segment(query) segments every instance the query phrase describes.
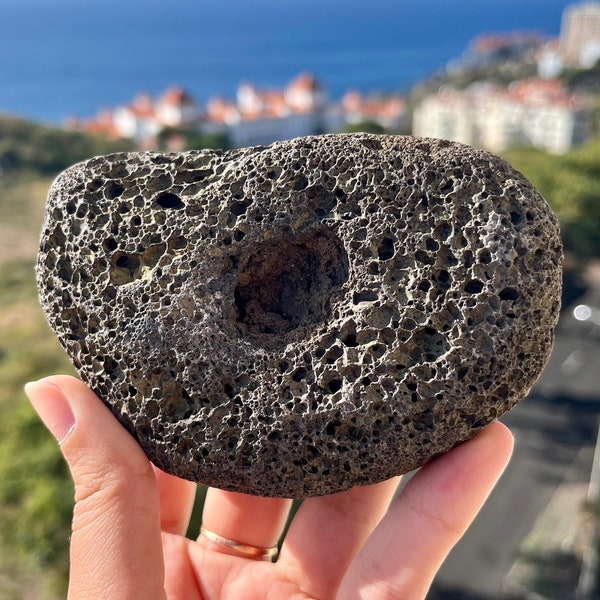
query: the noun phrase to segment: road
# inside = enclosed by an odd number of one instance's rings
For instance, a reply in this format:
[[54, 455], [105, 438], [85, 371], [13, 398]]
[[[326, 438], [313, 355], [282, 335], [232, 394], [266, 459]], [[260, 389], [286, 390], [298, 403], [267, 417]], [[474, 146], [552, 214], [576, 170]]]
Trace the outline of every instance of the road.
[[[554, 350], [547, 366], [531, 394], [503, 419], [515, 435], [516, 441], [513, 459], [498, 485], [467, 534], [455, 548], [440, 571], [427, 600], [495, 600], [500, 599], [502, 582], [518, 554], [520, 545], [533, 526], [536, 518], [547, 505], [553, 494], [565, 477], [588, 481], [600, 413], [600, 323], [578, 322], [570, 309], [564, 313], [558, 328]], [[599, 304], [597, 297], [588, 297], [587, 301]]]

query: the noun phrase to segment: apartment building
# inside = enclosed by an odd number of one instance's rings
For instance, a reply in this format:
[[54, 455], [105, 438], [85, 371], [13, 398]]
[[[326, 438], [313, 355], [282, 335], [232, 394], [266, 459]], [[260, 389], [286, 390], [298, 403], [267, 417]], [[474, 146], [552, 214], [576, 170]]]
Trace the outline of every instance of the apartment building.
[[427, 96], [416, 108], [413, 115], [413, 135], [448, 139], [498, 152], [517, 146], [532, 146], [557, 154], [564, 153], [574, 146], [584, 143], [591, 136], [592, 112], [576, 97], [568, 92], [561, 82], [555, 80], [528, 79], [513, 82], [508, 88], [487, 83], [476, 84], [464, 91], [444, 86], [435, 94]]

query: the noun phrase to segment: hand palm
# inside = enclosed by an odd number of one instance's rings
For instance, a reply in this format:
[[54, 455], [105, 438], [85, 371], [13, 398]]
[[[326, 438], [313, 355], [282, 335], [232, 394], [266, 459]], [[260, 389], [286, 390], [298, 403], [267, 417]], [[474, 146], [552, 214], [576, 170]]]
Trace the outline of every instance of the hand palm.
[[311, 596], [302, 591], [302, 581], [295, 581], [293, 572], [286, 572], [272, 563], [253, 561], [208, 550], [200, 544], [173, 534], [163, 534], [163, 546], [165, 554], [165, 564], [169, 565], [165, 579], [165, 587], [168, 591], [168, 598], [180, 598], [189, 600], [224, 599], [264, 600], [268, 598], [277, 599], [307, 599]]
[[[138, 599], [201, 600], [370, 599], [422, 599], [444, 558], [474, 518], [509, 460], [513, 438], [501, 423], [493, 423], [473, 439], [431, 462], [414, 476], [390, 506], [399, 480], [391, 480], [333, 495], [306, 499], [293, 519], [275, 564], [232, 555], [230, 549], [200, 536], [196, 542], [185, 538], [197, 486], [154, 469], [132, 437], [120, 426], [107, 408], [83, 383], [71, 377], [57, 376], [28, 385], [27, 391], [36, 410], [59, 441], [74, 478], [76, 495], [71, 546], [70, 600], [109, 598], [113, 600]], [[248, 545], [267, 547], [275, 545], [281, 536], [290, 508], [290, 500], [261, 498], [209, 488], [202, 517], [205, 527], [221, 536]]]

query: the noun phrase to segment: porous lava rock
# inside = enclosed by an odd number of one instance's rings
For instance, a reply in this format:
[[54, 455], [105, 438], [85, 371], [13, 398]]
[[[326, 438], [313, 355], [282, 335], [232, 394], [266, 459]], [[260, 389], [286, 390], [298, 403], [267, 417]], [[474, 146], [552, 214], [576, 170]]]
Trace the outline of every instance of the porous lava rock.
[[113, 154], [75, 165], [60, 175], [50, 191], [37, 268], [38, 285], [45, 315], [83, 378], [131, 432], [156, 466], [178, 476], [221, 488], [260, 495], [296, 497], [327, 494], [407, 472], [469, 438], [524, 397], [540, 373], [551, 349], [560, 300], [562, 253], [557, 220], [541, 196], [524, 177], [494, 155], [452, 142], [406, 137], [356, 134], [318, 136], [227, 152], [204, 150], [172, 154], [150, 153]]

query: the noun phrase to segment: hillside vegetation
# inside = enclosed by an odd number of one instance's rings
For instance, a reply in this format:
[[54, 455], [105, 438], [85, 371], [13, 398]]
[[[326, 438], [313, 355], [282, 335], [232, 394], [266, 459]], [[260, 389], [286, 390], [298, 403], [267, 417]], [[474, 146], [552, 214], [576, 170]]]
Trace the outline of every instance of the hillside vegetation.
[[[96, 155], [129, 148], [126, 142], [117, 143], [11, 119], [0, 119], [0, 413], [0, 597], [7, 600], [31, 597], [52, 599], [64, 597], [67, 568], [68, 540], [73, 491], [69, 476], [56, 445], [33, 412], [22, 391], [25, 382], [58, 372], [74, 372], [67, 358], [43, 318], [38, 304], [34, 278], [34, 264], [46, 193], [51, 182], [58, 172], [73, 163]], [[528, 149], [519, 149], [506, 153], [506, 158], [538, 187], [557, 212], [562, 222], [566, 247], [579, 257], [600, 256], [600, 145], [600, 140], [560, 157]]]
[[73, 491], [69, 475], [56, 444], [32, 410], [22, 390], [24, 383], [57, 372], [74, 372], [57, 340], [46, 324], [38, 304], [34, 276], [34, 265], [46, 194], [55, 175], [73, 163], [99, 154], [130, 149], [130, 145], [58, 130], [14, 119], [0, 118], [0, 411], [0, 583], [0, 598], [8, 600], [26, 598], [64, 598], [68, 559], [68, 540]]
[[559, 217], [565, 250], [580, 258], [600, 257], [600, 138], [584, 146], [574, 149], [564, 155], [550, 155], [544, 152], [530, 148], [514, 149], [505, 153], [504, 157], [533, 183], [550, 204]]
[[0, 119], [0, 168], [3, 173], [20, 172], [29, 170], [42, 175], [54, 175], [71, 164], [93, 156], [132, 148], [129, 142], [108, 140], [97, 136], [89, 136], [79, 132], [59, 130], [51, 127], [31, 123], [18, 119], [5, 117]]

